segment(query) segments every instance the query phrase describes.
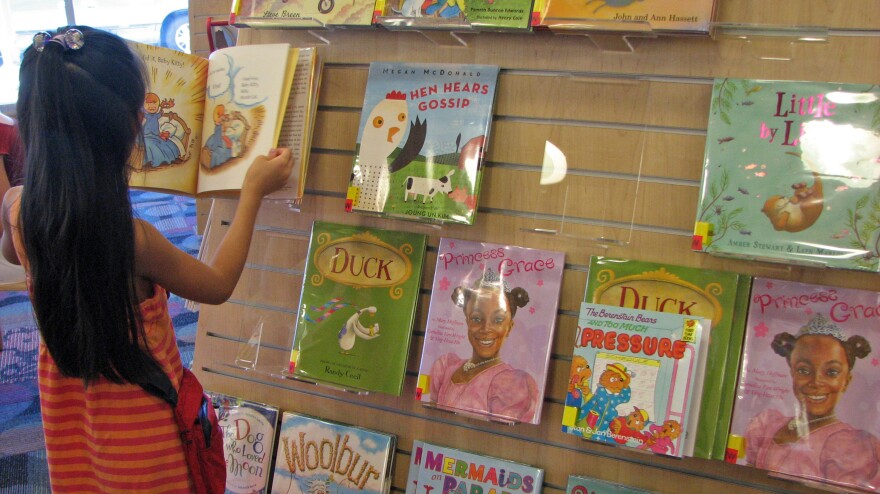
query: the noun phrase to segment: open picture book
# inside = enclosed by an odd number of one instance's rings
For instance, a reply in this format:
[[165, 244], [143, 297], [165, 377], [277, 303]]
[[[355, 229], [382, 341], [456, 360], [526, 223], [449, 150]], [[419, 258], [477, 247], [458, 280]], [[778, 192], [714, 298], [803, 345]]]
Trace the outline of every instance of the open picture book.
[[173, 50], [137, 43], [130, 44], [145, 63], [148, 77], [143, 114], [143, 139], [132, 157], [134, 171], [129, 181], [132, 187], [192, 195], [235, 195], [240, 190], [247, 171], [255, 157], [266, 154], [273, 147], [290, 147], [297, 162], [287, 185], [270, 197], [298, 202], [302, 197], [311, 125], [320, 66], [314, 48], [297, 49], [285, 44], [236, 46], [216, 50], [207, 59]]

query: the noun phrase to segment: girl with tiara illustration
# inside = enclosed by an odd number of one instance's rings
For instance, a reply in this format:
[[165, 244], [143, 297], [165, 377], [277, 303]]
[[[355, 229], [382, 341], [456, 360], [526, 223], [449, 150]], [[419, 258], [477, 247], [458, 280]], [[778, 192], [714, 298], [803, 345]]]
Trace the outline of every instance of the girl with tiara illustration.
[[472, 348], [471, 358], [464, 359], [454, 353], [449, 353], [439, 357], [432, 366], [430, 383], [431, 393], [438, 406], [486, 413], [519, 421], [531, 421], [535, 415], [538, 402], [542, 397], [538, 395], [538, 387], [533, 377], [526, 372], [515, 368], [501, 359], [500, 352], [514, 325], [514, 317], [518, 308], [525, 306], [530, 301], [527, 291], [520, 287], [511, 288], [494, 271], [486, 270], [481, 278], [475, 281], [470, 287], [460, 286], [453, 290], [451, 297], [454, 304], [462, 308], [465, 318], [468, 340]]
[[771, 346], [777, 354], [786, 358], [792, 380], [792, 390], [797, 403], [796, 415], [788, 416], [774, 409], [767, 409], [752, 418], [746, 431], [746, 462], [756, 467], [790, 475], [853, 485], [875, 491], [880, 488], [880, 443], [872, 434], [855, 428], [837, 417], [835, 409], [850, 385], [855, 359], [865, 357], [872, 351], [865, 337], [855, 335], [847, 338], [841, 329], [822, 314], [817, 314], [795, 335], [785, 332], [776, 335]]

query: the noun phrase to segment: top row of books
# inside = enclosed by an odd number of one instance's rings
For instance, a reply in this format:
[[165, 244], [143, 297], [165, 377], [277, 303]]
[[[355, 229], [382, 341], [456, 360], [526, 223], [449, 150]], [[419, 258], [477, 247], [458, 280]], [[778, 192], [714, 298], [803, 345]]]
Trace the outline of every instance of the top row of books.
[[647, 2], [636, 0], [356, 0], [349, 2], [333, 0], [233, 0], [229, 23], [238, 27], [303, 28], [342, 26], [403, 25], [418, 27], [440, 27], [499, 30], [553, 29], [558, 28], [622, 31], [652, 31], [668, 34], [709, 34], [716, 2], [712, 0], [684, 2], [677, 0], [654, 0]]

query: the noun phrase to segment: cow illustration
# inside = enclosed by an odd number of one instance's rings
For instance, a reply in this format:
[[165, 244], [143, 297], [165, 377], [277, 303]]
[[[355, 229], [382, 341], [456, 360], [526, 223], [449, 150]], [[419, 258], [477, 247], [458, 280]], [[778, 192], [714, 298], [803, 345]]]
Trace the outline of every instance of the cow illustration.
[[423, 177], [407, 176], [405, 183], [405, 191], [404, 202], [407, 202], [410, 198], [417, 199], [420, 194], [422, 197], [422, 202], [425, 203], [429, 197], [432, 203], [435, 195], [439, 192], [449, 194], [452, 190], [450, 177], [455, 173], [455, 169], [449, 171], [446, 175], [436, 179]]

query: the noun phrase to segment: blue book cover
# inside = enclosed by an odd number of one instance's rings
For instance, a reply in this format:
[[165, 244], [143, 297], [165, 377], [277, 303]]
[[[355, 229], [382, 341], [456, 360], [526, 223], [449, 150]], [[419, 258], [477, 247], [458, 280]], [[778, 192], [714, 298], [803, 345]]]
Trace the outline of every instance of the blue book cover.
[[588, 477], [573, 475], [570, 474], [566, 490], [566, 494], [650, 494], [650, 491], [628, 486], [623, 484], [596, 479]]
[[346, 201], [346, 210], [424, 221], [472, 224], [475, 216], [484, 154], [488, 142], [499, 66], [464, 64], [429, 64], [373, 62], [370, 66], [360, 123], [356, 149]]
[[877, 85], [737, 79], [719, 79], [714, 82], [707, 132], [703, 174], [692, 249], [722, 256], [876, 272], [880, 271], [880, 170], [877, 160], [880, 155], [880, 90]]
[[406, 494], [540, 494], [543, 482], [544, 470], [527, 464], [469, 452], [416, 440], [413, 444]]
[[603, 443], [629, 447], [665, 455], [681, 457], [684, 451], [685, 433], [698, 416], [693, 401], [702, 388], [698, 368], [701, 354], [704, 350], [703, 329], [708, 320], [671, 313], [639, 310], [582, 302], [580, 311], [562, 427], [565, 432]]
[[392, 465], [397, 439], [395, 435], [292, 412], [284, 412], [281, 421], [271, 493], [284, 494], [328, 493], [341, 494], [386, 494], [390, 491]]
[[272, 455], [279, 414], [279, 408], [217, 392], [208, 392], [216, 412], [223, 435], [227, 469], [226, 494], [260, 494], [268, 492], [269, 481], [271, 477]]

